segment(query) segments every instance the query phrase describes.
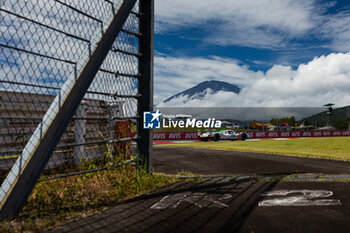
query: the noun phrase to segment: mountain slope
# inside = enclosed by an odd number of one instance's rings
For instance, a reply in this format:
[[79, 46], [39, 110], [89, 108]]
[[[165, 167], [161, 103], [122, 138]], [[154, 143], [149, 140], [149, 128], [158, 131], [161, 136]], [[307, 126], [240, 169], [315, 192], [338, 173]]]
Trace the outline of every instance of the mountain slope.
[[344, 118], [350, 118], [350, 106], [343, 106], [345, 107], [335, 108], [333, 111], [331, 115], [327, 115], [326, 112], [326, 111], [318, 113], [307, 118], [305, 120], [309, 123], [316, 126], [323, 126], [327, 125], [327, 121], [330, 125], [333, 125], [334, 126], [336, 121], [337, 121]]
[[182, 96], [187, 96], [189, 100], [190, 99], [201, 99], [207, 94], [207, 90], [210, 89], [212, 95], [220, 91], [228, 92], [232, 92], [238, 94], [240, 93], [241, 88], [226, 82], [211, 80], [212, 81], [207, 81], [200, 83], [199, 84], [180, 93], [174, 95], [164, 101], [164, 102], [168, 102], [175, 98]]

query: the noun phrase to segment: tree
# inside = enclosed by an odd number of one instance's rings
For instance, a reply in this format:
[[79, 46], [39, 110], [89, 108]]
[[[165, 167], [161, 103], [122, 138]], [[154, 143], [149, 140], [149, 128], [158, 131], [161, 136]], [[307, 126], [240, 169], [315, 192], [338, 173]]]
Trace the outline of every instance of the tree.
[[276, 125], [279, 123], [279, 119], [277, 118], [272, 118], [270, 121], [271, 124]]
[[345, 130], [349, 129], [350, 118], [344, 118], [337, 120], [335, 123], [335, 128], [338, 130]]
[[291, 126], [296, 124], [296, 120], [294, 116], [290, 117], [288, 120], [288, 124]]
[[303, 124], [306, 125], [310, 125], [311, 124], [308, 120], [307, 118], [303, 118], [302, 121]]
[[275, 125], [282, 124], [284, 122], [288, 123], [289, 126], [291, 126], [295, 125], [296, 121], [294, 116], [290, 117], [278, 118], [272, 118], [270, 121], [271, 124]]

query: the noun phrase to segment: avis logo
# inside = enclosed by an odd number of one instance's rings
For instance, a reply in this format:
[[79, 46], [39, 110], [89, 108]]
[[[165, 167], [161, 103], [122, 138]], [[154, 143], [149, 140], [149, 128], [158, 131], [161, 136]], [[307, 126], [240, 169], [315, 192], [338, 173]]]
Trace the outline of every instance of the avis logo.
[[158, 109], [156, 112], [144, 112], [143, 115], [143, 128], [146, 129], [157, 129], [161, 128], [161, 122], [160, 118], [161, 114]]

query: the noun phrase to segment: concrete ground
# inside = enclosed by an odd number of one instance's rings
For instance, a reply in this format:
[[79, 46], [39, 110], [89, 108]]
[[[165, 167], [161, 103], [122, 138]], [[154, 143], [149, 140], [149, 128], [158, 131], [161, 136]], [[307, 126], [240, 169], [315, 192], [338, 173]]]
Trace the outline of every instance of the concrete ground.
[[[195, 181], [180, 181], [136, 198], [122, 202], [115, 206], [111, 207], [107, 210], [67, 224], [52, 231], [59, 232], [250, 232], [350, 232], [350, 183], [343, 179], [337, 182], [336, 177], [346, 177], [350, 172], [350, 163], [327, 160], [290, 157], [249, 153], [187, 148], [164, 148], [156, 147], [154, 165], [156, 172], [175, 173], [179, 171], [189, 171], [202, 174], [217, 176]], [[297, 173], [302, 179], [295, 178], [288, 181], [281, 181], [280, 177]], [[326, 174], [339, 174], [321, 181], [317, 177], [326, 177]], [[234, 174], [249, 175], [241, 178], [226, 176]], [[255, 175], [267, 175], [271, 178], [256, 178]], [[226, 174], [221, 176], [217, 174]]]

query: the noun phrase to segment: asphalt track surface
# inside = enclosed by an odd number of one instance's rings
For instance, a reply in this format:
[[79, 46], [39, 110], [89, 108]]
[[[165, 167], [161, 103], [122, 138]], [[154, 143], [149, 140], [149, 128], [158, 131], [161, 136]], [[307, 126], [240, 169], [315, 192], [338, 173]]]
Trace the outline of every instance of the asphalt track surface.
[[[290, 181], [255, 179], [253, 175], [263, 175], [280, 176], [297, 173], [301, 175], [305, 173], [342, 174], [350, 174], [350, 163], [336, 161], [247, 153], [212, 150], [171, 147], [154, 147], [155, 157], [154, 164], [155, 170], [159, 172], [174, 173], [181, 170], [208, 175], [219, 175], [214, 177], [195, 181], [182, 180], [138, 197], [120, 203], [100, 213], [72, 222], [54, 230], [56, 232], [199, 232], [247, 232], [251, 233], [268, 232], [350, 232], [350, 182], [328, 180], [320, 182], [316, 179], [307, 180], [303, 179]], [[246, 178], [239, 179], [217, 174], [242, 174], [251, 175]]]
[[245, 152], [240, 152], [199, 148], [163, 147], [154, 147], [154, 167], [156, 172], [161, 172], [169, 174], [175, 174], [181, 171], [188, 171], [194, 173], [209, 175], [216, 175], [221, 174], [230, 175], [235, 174], [254, 175], [256, 174], [261, 175], [268, 174], [273, 175], [303, 173], [314, 173], [337, 174], [345, 173], [350, 174], [350, 162], [346, 162], [322, 159], [314, 159], [289, 156], [284, 156]]

